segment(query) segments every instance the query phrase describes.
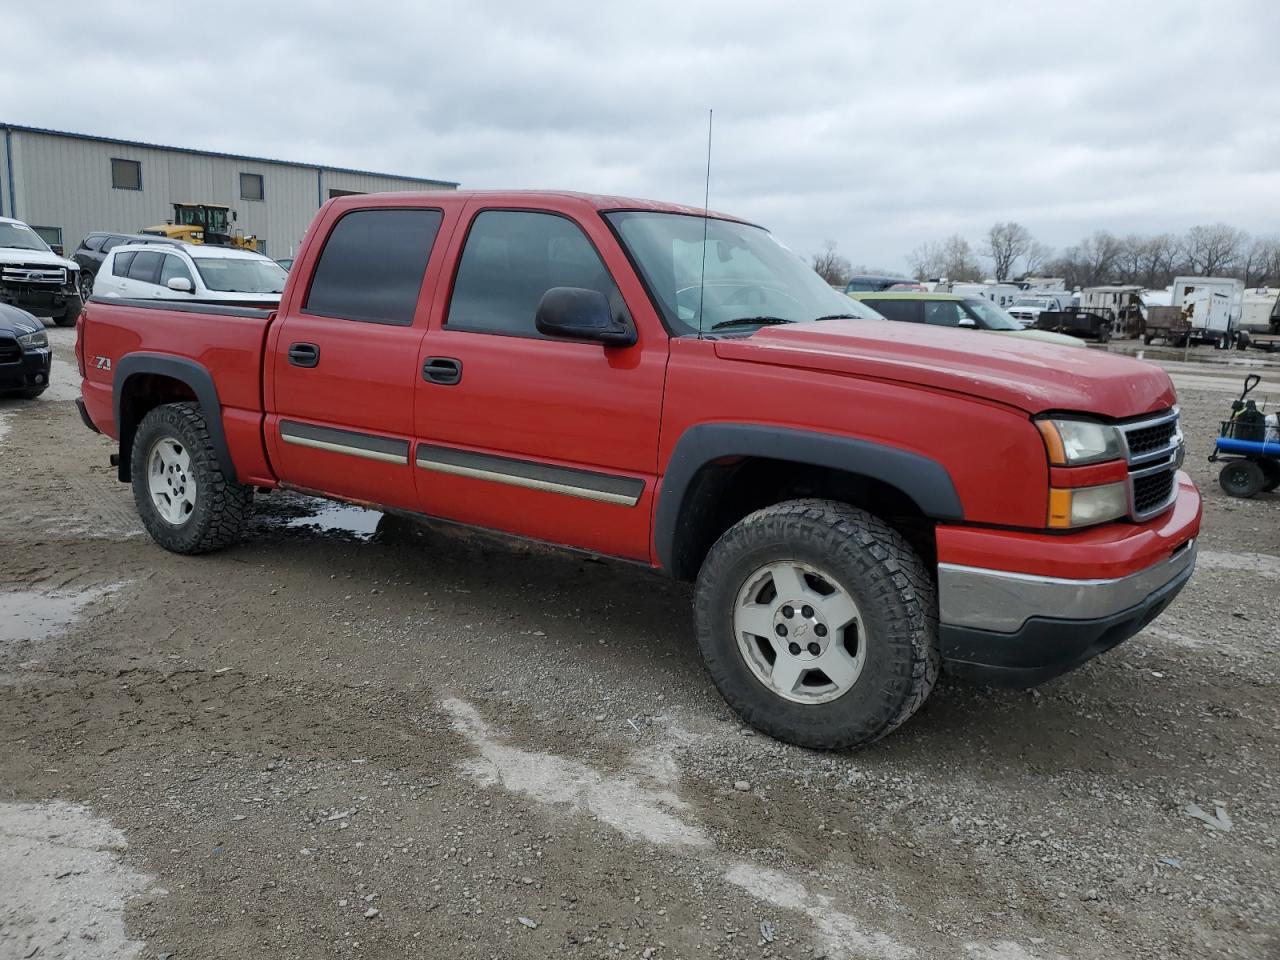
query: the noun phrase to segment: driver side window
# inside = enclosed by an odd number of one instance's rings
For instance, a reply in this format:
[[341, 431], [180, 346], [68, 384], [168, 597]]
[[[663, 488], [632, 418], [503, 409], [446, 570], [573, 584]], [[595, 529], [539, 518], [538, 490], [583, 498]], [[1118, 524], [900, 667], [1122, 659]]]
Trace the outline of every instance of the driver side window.
[[473, 221], [460, 259], [445, 327], [449, 329], [546, 339], [534, 326], [538, 305], [546, 291], [555, 287], [573, 287], [597, 290], [608, 298], [616, 314], [624, 309], [619, 291], [591, 242], [576, 223], [561, 215], [527, 211], [489, 210], [480, 212]]
[[925, 301], [924, 306], [924, 322], [928, 324], [954, 327], [959, 326], [961, 319], [966, 316], [960, 303], [955, 301]]
[[176, 255], [165, 254], [159, 281], [160, 285], [165, 286], [171, 279], [178, 278], [186, 279], [194, 287], [194, 282], [191, 273], [182, 259]]

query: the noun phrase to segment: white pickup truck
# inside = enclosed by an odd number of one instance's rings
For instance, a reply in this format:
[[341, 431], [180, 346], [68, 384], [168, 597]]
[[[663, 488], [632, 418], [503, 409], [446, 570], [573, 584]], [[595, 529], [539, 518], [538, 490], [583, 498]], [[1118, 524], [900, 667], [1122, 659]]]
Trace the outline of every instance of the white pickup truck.
[[0, 302], [20, 308], [37, 317], [52, 319], [58, 326], [71, 326], [75, 324], [83, 305], [79, 287], [79, 267], [75, 262], [56, 255], [40, 236], [26, 224], [18, 220], [0, 216]]

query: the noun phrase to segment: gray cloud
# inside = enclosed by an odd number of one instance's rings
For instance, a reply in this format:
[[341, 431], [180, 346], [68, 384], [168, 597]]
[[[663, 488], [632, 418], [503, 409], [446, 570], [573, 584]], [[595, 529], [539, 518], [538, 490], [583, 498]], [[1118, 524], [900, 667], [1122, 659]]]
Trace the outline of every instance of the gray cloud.
[[64, 4], [54, 20], [40, 7], [16, 6], [5, 11], [6, 55], [0, 62], [4, 120], [39, 126], [460, 180], [464, 186], [573, 188], [701, 203], [706, 109], [717, 110], [711, 205], [770, 225], [792, 248], [808, 253], [830, 237], [850, 259], [897, 266], [916, 243], [957, 231], [976, 239], [994, 219], [1016, 219], [1056, 247], [1092, 230], [1157, 231], [1222, 219], [1258, 233], [1280, 230], [1280, 86], [1273, 63], [1280, 8], [1273, 0], [1028, 3], [867, 3], [681, 2], [629, 4], [472, 2], [370, 3]]

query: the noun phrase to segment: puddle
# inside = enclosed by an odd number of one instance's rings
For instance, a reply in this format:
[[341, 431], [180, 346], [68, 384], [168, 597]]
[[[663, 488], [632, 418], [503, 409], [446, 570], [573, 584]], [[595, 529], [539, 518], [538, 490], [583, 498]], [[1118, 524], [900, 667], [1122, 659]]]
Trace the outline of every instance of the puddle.
[[285, 526], [293, 528], [317, 528], [326, 532], [341, 532], [366, 540], [371, 538], [383, 516], [382, 512], [346, 504], [318, 501], [315, 510], [308, 516], [296, 517], [285, 521]]
[[905, 960], [917, 952], [883, 934], [869, 933], [852, 917], [833, 908], [831, 897], [812, 893], [801, 883], [776, 870], [739, 863], [729, 869], [724, 878], [758, 899], [807, 916], [819, 932], [827, 955], [833, 957], [850, 955], [878, 960]]
[[1247, 574], [1256, 575], [1271, 579], [1280, 579], [1280, 557], [1258, 553], [1236, 553], [1206, 550], [1200, 550], [1196, 561], [1198, 569], [1221, 570], [1236, 574]]
[[139, 956], [145, 943], [129, 938], [124, 925], [125, 902], [147, 889], [155, 879], [133, 871], [121, 861], [127, 846], [125, 834], [84, 807], [56, 801], [42, 804], [0, 804], [0, 876], [5, 877], [5, 895], [0, 901], [0, 957], [61, 957], [79, 960], [130, 960]]
[[712, 841], [700, 827], [686, 822], [677, 815], [687, 806], [671, 790], [646, 786], [634, 778], [605, 776], [582, 763], [546, 753], [527, 751], [499, 742], [472, 705], [452, 698], [442, 704], [453, 720], [453, 726], [477, 748], [481, 756], [463, 764], [475, 780], [487, 784], [498, 784], [512, 792], [523, 793], [542, 803], [567, 806], [597, 818], [630, 838], [660, 845], [707, 847]]
[[78, 619], [83, 608], [90, 603], [118, 589], [122, 585], [114, 585], [75, 592], [67, 591], [56, 591], [45, 593], [30, 591], [0, 591], [0, 645], [19, 641], [39, 641], [60, 634]]
[[678, 773], [671, 757], [641, 756], [631, 775], [605, 775], [578, 761], [543, 752], [526, 751], [501, 741], [471, 705], [456, 698], [442, 703], [456, 730], [476, 748], [480, 757], [462, 761], [461, 768], [481, 784], [496, 785], [549, 805], [567, 806], [608, 825], [629, 838], [663, 846], [703, 851], [713, 864], [719, 861], [723, 879], [755, 898], [785, 910], [799, 913], [812, 920], [827, 957], [873, 960], [904, 960], [915, 955], [915, 951], [883, 934], [866, 931], [856, 919], [832, 907], [832, 897], [811, 893], [803, 883], [779, 871], [715, 856], [713, 839], [703, 828], [687, 819], [687, 806], [670, 787]]

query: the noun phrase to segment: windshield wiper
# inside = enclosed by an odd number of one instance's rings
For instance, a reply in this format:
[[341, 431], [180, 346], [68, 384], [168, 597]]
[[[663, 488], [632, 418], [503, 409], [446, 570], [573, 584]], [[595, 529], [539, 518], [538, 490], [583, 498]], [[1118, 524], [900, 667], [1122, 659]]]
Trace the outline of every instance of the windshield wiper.
[[841, 319], [863, 319], [862, 317], [852, 314], [839, 313], [820, 316], [814, 319], [812, 322], [816, 322], [828, 320]]
[[754, 317], [744, 317], [718, 322], [711, 326], [711, 331], [745, 324], [776, 325], [792, 323], [794, 321], [774, 316], [758, 316]]

